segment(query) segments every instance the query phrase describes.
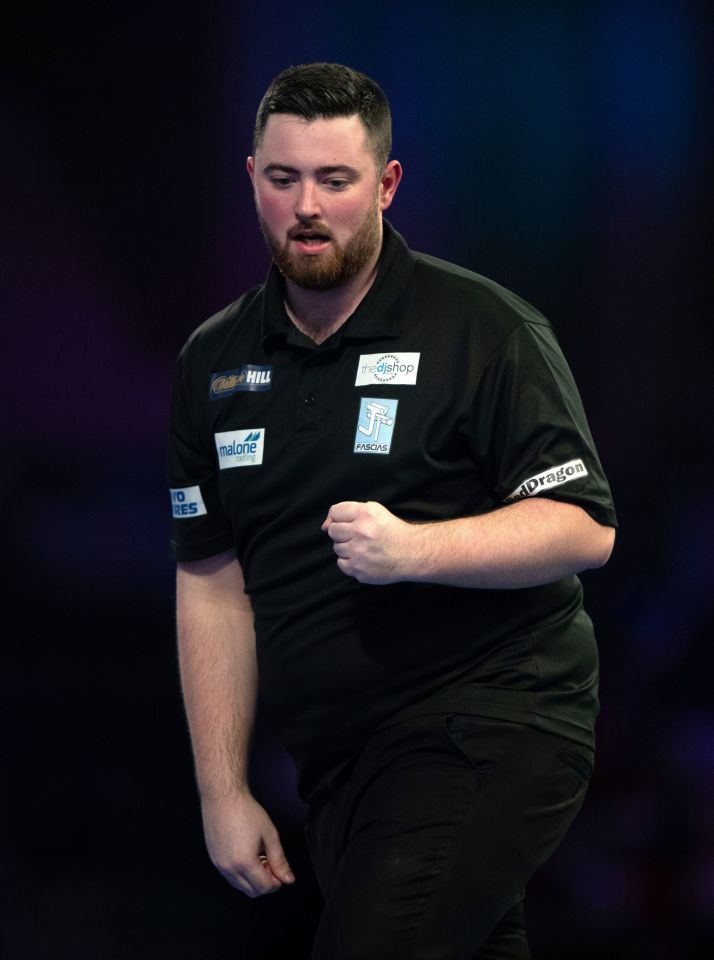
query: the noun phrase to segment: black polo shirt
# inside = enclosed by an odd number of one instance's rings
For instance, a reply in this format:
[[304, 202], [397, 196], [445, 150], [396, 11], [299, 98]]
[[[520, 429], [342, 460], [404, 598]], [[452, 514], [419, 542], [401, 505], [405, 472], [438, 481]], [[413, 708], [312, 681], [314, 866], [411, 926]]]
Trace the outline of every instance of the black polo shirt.
[[540, 587], [512, 590], [478, 590], [423, 584], [362, 585], [338, 570], [330, 539], [319, 529], [331, 504], [345, 500], [376, 500], [406, 521], [424, 522], [485, 513], [527, 496], [539, 495], [580, 505], [601, 524], [616, 525], [614, 509], [574, 382], [547, 319], [512, 293], [465, 269], [409, 250], [401, 237], [387, 223], [376, 281], [351, 318], [319, 347], [293, 327], [284, 309], [282, 279], [273, 266], [267, 280], [198, 328], [180, 354], [175, 384], [169, 470], [178, 561], [202, 559], [235, 547], [255, 613], [261, 694], [274, 713], [298, 768], [301, 795], [308, 797], [346, 762], [373, 729], [414, 713], [457, 710], [522, 721], [591, 745], [597, 705], [597, 649], [576, 576]]

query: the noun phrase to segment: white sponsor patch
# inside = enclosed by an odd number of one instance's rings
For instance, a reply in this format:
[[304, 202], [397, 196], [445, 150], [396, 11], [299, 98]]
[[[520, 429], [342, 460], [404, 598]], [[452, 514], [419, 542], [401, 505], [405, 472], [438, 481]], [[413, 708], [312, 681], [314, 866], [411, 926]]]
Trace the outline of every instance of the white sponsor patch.
[[206, 515], [207, 511], [203, 500], [199, 485], [185, 488], [171, 488], [170, 492], [172, 508], [172, 513], [174, 518], [185, 518]]
[[264, 447], [265, 428], [252, 428], [233, 431], [221, 432], [214, 434], [220, 469], [224, 469], [262, 464]]
[[356, 375], [355, 386], [378, 384], [416, 384], [420, 353], [416, 352], [403, 352], [401, 353], [385, 353], [360, 356]]
[[360, 408], [353, 452], [358, 453], [388, 454], [390, 450], [396, 417], [398, 400], [394, 399], [368, 398], [362, 398]]
[[525, 498], [569, 482], [577, 478], [587, 476], [588, 472], [581, 459], [574, 459], [558, 466], [551, 467], [536, 475], [526, 480], [515, 489], [503, 502], [508, 503]]

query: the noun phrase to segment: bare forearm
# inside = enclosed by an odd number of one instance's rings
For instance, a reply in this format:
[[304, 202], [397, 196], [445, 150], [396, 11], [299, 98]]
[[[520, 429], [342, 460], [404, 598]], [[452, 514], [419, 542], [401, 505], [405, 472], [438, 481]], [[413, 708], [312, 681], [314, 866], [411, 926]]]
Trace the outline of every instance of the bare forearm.
[[251, 796], [247, 782], [248, 754], [256, 701], [257, 673], [252, 607], [245, 594], [241, 568], [232, 551], [204, 561], [179, 565], [177, 580], [177, 611], [181, 681], [193, 748], [207, 849], [211, 860], [231, 885], [252, 897], [274, 892], [295, 879], [282, 847], [278, 832], [264, 808]]
[[505, 507], [484, 515], [431, 523], [415, 524], [400, 520], [378, 503], [345, 502], [331, 506], [323, 527], [333, 541], [338, 565], [344, 573], [364, 583], [381, 584], [402, 581], [425, 582], [464, 587], [502, 589], [537, 586], [607, 562], [614, 539], [614, 529], [597, 524], [581, 507], [542, 498], [536, 498]]
[[190, 731], [199, 790], [204, 798], [219, 798], [246, 790], [248, 754], [256, 701], [257, 674], [252, 613], [248, 598], [244, 595], [242, 574], [235, 558], [225, 555], [208, 561], [180, 565], [177, 577], [177, 616], [179, 661], [184, 702]]
[[411, 525], [411, 549], [406, 553], [404, 579], [467, 587], [500, 589], [537, 586], [592, 567], [602, 566], [610, 555], [615, 530], [598, 524], [576, 506], [542, 499], [532, 499], [481, 516], [464, 518], [440, 523]]

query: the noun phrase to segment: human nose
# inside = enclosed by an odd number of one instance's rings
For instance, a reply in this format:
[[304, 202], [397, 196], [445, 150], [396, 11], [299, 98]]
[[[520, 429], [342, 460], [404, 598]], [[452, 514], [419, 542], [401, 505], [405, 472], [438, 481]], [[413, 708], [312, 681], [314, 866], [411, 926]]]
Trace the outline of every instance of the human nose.
[[301, 220], [312, 219], [319, 217], [320, 211], [317, 192], [316, 185], [305, 180], [300, 186], [295, 209], [296, 217]]

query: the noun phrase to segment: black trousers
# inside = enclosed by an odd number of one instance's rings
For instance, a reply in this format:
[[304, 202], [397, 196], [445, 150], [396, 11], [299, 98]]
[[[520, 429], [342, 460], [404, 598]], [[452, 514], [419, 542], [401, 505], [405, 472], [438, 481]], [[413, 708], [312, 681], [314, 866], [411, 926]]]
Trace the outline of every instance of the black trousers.
[[524, 960], [531, 957], [524, 929], [523, 902], [526, 884], [535, 871], [556, 849], [581, 806], [592, 769], [593, 754], [588, 748], [519, 723], [459, 714], [415, 718], [376, 732], [350, 768], [335, 782], [328, 798], [311, 808], [306, 825], [307, 841], [325, 905], [313, 949], [313, 960]]

